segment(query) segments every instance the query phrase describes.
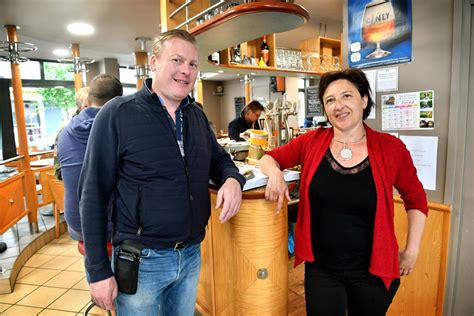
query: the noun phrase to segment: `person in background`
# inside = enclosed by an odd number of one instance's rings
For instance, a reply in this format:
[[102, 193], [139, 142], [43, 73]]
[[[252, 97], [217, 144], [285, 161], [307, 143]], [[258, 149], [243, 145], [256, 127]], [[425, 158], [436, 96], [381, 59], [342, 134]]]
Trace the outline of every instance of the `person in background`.
[[240, 137], [240, 133], [242, 133], [249, 129], [256, 129], [260, 130], [262, 129], [258, 121], [259, 117], [264, 110], [264, 108], [259, 101], [253, 100], [244, 107], [241, 112], [240, 116], [232, 120], [228, 125], [228, 135], [231, 140], [242, 141], [246, 141]]
[[[88, 103], [89, 87], [82, 87], [75, 93], [76, 110], [73, 116], [73, 118], [81, 112], [81, 110], [87, 107]], [[53, 166], [55, 176], [58, 180], [62, 180], [61, 168], [60, 165], [59, 160], [57, 157], [57, 151], [58, 137], [63, 129], [62, 127], [57, 134], [55, 139], [54, 146], [54, 152], [53, 156], [54, 160], [54, 168]], [[50, 216], [54, 215], [53, 214], [52, 208], [49, 215]]]
[[[195, 38], [184, 30], [172, 30], [162, 34], [154, 43], [150, 64], [154, 76], [145, 80], [143, 88], [134, 94], [112, 100], [99, 112], [94, 123], [87, 148], [79, 186], [80, 209], [86, 254], [86, 267], [91, 295], [96, 304], [108, 310], [117, 309], [117, 315], [187, 315], [192, 316], [194, 312], [198, 279], [201, 265], [200, 244], [204, 238], [210, 212], [209, 179], [220, 186], [217, 194], [216, 209], [222, 208], [219, 220], [225, 222], [238, 212], [245, 180], [227, 153], [217, 142], [211, 131], [205, 114], [188, 94], [192, 91], [198, 72], [198, 55]], [[107, 215], [108, 201], [114, 196], [113, 213], [113, 264], [115, 269], [124, 262], [118, 254], [125, 250], [126, 245], [134, 244], [133, 252], [139, 256], [137, 282], [130, 282], [132, 286], [136, 284], [136, 292], [124, 290], [120, 273], [113, 274], [106, 248]], [[124, 278], [133, 279], [129, 272]]]
[[[332, 128], [318, 128], [294, 139], [289, 143], [270, 152], [260, 160], [260, 168], [269, 178], [265, 194], [266, 199], [278, 202], [278, 209], [282, 208], [283, 198], [289, 199], [288, 189], [280, 170], [297, 165], [302, 165], [299, 211], [296, 226], [296, 265], [305, 262], [305, 291], [307, 315], [319, 315], [344, 316], [347, 310], [349, 315], [385, 315], [400, 284], [400, 276], [412, 274], [418, 254], [428, 210], [426, 194], [419, 180], [410, 153], [399, 139], [389, 134], [375, 131], [364, 123], [374, 105], [370, 92], [369, 84], [363, 72], [357, 69], [347, 69], [343, 71], [326, 73], [321, 78], [319, 85], [319, 96]], [[408, 221], [408, 231], [406, 247], [399, 252], [394, 227], [393, 186], [398, 190], [406, 208]]]
[[[74, 114], [73, 113], [73, 118], [80, 113], [80, 111], [88, 106], [88, 100], [87, 100], [89, 92], [89, 87], [83, 87], [78, 90], [75, 94], [76, 110]], [[56, 135], [53, 147], [54, 152], [53, 153], [53, 166], [54, 174], [57, 179], [63, 181], [62, 176], [60, 162], [59, 162], [57, 149], [58, 145], [58, 138], [60, 134], [64, 127], [61, 127]], [[44, 216], [54, 216], [53, 207], [44, 208], [40, 210], [40, 214]]]
[[[102, 74], [93, 78], [90, 84], [90, 89], [87, 97], [88, 101], [86, 107], [82, 106], [80, 112], [72, 118], [69, 124], [64, 127], [58, 136], [57, 149], [57, 154], [61, 170], [65, 191], [64, 203], [65, 207], [64, 214], [67, 223], [69, 233], [72, 239], [80, 241], [83, 240], [79, 210], [79, 202], [77, 194], [78, 183], [91, 128], [96, 116], [104, 104], [115, 97], [122, 96], [123, 92], [122, 85], [118, 79], [110, 75]], [[109, 240], [111, 235], [111, 227], [109, 227]]]

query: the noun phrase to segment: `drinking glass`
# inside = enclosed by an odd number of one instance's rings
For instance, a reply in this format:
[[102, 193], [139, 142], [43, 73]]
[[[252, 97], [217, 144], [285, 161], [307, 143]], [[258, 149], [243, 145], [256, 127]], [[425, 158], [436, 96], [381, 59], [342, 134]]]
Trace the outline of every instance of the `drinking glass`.
[[362, 21], [362, 38], [367, 42], [376, 43], [376, 49], [365, 57], [371, 59], [386, 57], [392, 52], [381, 49], [380, 44], [379, 43], [394, 36], [395, 32], [395, 17], [393, 8], [391, 2], [388, 0], [374, 0], [366, 5]]

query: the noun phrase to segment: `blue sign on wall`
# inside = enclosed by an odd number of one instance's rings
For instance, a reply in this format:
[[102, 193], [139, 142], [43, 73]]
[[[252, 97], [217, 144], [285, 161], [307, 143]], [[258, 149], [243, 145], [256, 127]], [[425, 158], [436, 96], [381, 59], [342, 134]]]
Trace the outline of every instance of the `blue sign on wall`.
[[373, 66], [407, 62], [412, 60], [412, 17], [411, 0], [348, 0], [348, 51], [349, 67], [364, 68]]

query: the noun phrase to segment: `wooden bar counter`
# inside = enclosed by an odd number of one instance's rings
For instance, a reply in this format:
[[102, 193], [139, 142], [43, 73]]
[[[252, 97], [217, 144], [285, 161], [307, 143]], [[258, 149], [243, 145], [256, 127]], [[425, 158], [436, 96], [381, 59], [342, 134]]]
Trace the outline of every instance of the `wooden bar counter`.
[[288, 275], [288, 219], [286, 202], [281, 213], [276, 214], [276, 203], [265, 200], [264, 195], [264, 187], [244, 192], [241, 207], [239, 213], [223, 225], [219, 220], [220, 210], [215, 210], [214, 206], [216, 202], [216, 191], [211, 188], [211, 217], [207, 227], [206, 236], [201, 248], [202, 254], [202, 268], [198, 287], [197, 308], [203, 315], [287, 315]]

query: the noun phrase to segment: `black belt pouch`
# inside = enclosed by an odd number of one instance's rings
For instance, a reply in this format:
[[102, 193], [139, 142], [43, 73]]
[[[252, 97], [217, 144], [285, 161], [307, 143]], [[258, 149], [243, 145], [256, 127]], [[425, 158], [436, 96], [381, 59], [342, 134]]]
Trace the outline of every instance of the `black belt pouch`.
[[141, 251], [144, 247], [140, 242], [132, 240], [124, 240], [119, 247], [118, 254], [116, 258], [115, 267], [115, 278], [117, 282], [119, 291], [126, 294], [135, 294], [137, 290], [138, 277], [140, 258]]

